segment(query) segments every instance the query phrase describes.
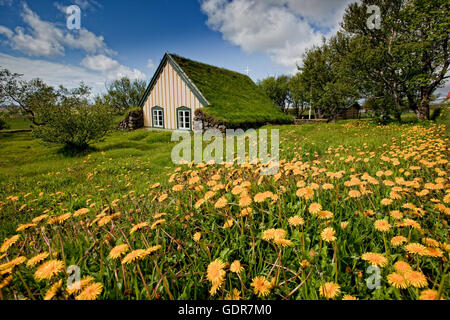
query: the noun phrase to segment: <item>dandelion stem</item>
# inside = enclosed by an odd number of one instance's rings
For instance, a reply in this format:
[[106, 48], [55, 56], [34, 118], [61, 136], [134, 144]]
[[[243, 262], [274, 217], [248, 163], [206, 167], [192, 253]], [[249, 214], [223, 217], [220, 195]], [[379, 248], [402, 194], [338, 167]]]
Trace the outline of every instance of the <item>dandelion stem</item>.
[[151, 299], [151, 296], [150, 291], [148, 287], [144, 277], [140, 268], [139, 263], [136, 263], [137, 268], [144, 285], [148, 298], [149, 299]]
[[35, 300], [33, 295], [30, 289], [24, 280], [20, 272], [18, 270], [17, 273], [26, 290], [28, 295], [29, 295], [30, 299]]

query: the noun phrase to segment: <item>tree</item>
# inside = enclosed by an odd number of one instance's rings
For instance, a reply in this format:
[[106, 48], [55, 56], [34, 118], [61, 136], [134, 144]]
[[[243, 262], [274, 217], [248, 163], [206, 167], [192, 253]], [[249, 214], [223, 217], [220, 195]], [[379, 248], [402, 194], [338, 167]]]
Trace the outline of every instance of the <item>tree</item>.
[[101, 101], [111, 106], [118, 113], [122, 113], [124, 110], [135, 107], [138, 107], [139, 103], [145, 92], [146, 88], [146, 82], [143, 80], [135, 80], [133, 81], [126, 77], [122, 77], [121, 79], [118, 79], [106, 84], [107, 93], [103, 95]]
[[[375, 88], [382, 84], [385, 92], [393, 96], [395, 107], [391, 111], [400, 122], [402, 113], [407, 106], [417, 113], [419, 119], [429, 119], [429, 105], [431, 96], [436, 89], [443, 85], [446, 79], [450, 62], [448, 52], [449, 32], [448, 0], [362, 0], [360, 5], [356, 3], [349, 5], [344, 16], [343, 28], [352, 38], [349, 62], [356, 78], [369, 95], [374, 95], [369, 88]], [[383, 20], [380, 29], [370, 29], [367, 23], [368, 16], [367, 10], [368, 5], [377, 5], [381, 9]], [[403, 103], [407, 100], [408, 104]]]
[[298, 72], [298, 73], [291, 77], [288, 84], [289, 92], [289, 100], [293, 105], [296, 111], [296, 116], [299, 117], [303, 113], [305, 109], [309, 104], [309, 90], [302, 74], [302, 73]]
[[34, 125], [32, 134], [37, 138], [49, 143], [63, 144], [70, 148], [82, 150], [87, 148], [91, 143], [101, 140], [111, 129], [113, 121], [113, 114], [108, 106], [101, 104], [90, 105], [89, 100], [91, 89], [82, 83], [78, 88], [70, 90], [61, 86], [57, 89], [47, 85], [41, 80], [37, 79], [27, 82], [20, 79], [21, 75], [2, 69], [0, 73], [0, 101], [15, 104], [21, 107]]
[[286, 112], [286, 106], [288, 102], [289, 94], [289, 76], [284, 75], [277, 77], [269, 77], [259, 82], [258, 84], [264, 91], [269, 98], [284, 112]]
[[310, 98], [316, 114], [320, 118], [328, 118], [329, 121], [336, 120], [339, 114], [344, 108], [348, 108], [358, 100], [360, 94], [354, 82], [348, 75], [347, 66], [345, 61], [348, 51], [349, 40], [343, 33], [339, 33], [328, 41], [324, 40], [322, 46], [316, 46], [306, 52], [301, 70], [304, 81], [304, 86], [310, 89]]

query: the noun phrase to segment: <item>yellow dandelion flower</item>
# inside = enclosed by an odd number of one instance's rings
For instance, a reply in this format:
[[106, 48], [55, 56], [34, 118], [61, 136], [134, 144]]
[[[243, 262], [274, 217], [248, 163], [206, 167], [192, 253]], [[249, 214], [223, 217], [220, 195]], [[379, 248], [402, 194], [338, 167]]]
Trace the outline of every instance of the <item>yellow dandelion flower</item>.
[[300, 266], [303, 268], [305, 268], [309, 266], [310, 266], [310, 264], [308, 260], [305, 259], [300, 262]]
[[447, 193], [444, 197], [443, 201], [446, 203], [450, 203], [450, 193]]
[[362, 259], [369, 262], [371, 265], [375, 266], [382, 267], [386, 266], [388, 262], [387, 258], [382, 255], [383, 254], [369, 252], [368, 253], [364, 253], [362, 256]]
[[438, 291], [430, 289], [426, 289], [421, 292], [419, 299], [422, 300], [436, 300], [438, 293]]
[[333, 228], [331, 227], [327, 227], [321, 232], [321, 236], [322, 240], [328, 242], [332, 242], [336, 241], [335, 232]]
[[253, 213], [253, 209], [249, 207], [250, 208], [245, 208], [241, 211], [240, 216], [242, 217], [250, 215]]
[[333, 184], [327, 183], [325, 184], [321, 187], [325, 190], [330, 190], [334, 188]]
[[194, 206], [196, 208], [194, 209], [199, 209], [205, 202], [205, 200], [203, 199], [201, 199], [197, 201]]
[[404, 289], [408, 287], [408, 284], [406, 280], [403, 276], [402, 274], [396, 273], [392, 273], [387, 276], [388, 283], [392, 286], [399, 289]]
[[0, 289], [2, 289], [6, 287], [11, 283], [13, 279], [12, 275], [11, 275], [7, 277], [1, 282], [0, 283]]
[[382, 205], [387, 206], [391, 205], [393, 202], [393, 200], [385, 198], [386, 199], [382, 199], [381, 202]]
[[16, 235], [15, 235], [10, 238], [5, 239], [1, 247], [0, 248], [0, 253], [4, 253], [5, 252], [13, 245], [19, 240], [20, 236], [20, 234]]
[[224, 229], [231, 228], [233, 226], [234, 222], [234, 220], [232, 219], [227, 219], [224, 224], [223, 227]]
[[278, 239], [285, 238], [286, 234], [286, 231], [283, 229], [282, 229], [278, 228], [280, 229], [275, 229], [274, 234], [274, 239]]
[[130, 235], [141, 229], [146, 227], [149, 226], [148, 222], [143, 222], [138, 224], [137, 224], [133, 226], [130, 230]]
[[241, 293], [238, 289], [234, 288], [230, 294], [227, 294], [226, 298], [225, 296], [225, 300], [232, 300], [237, 301], [241, 299]]
[[90, 212], [90, 209], [86, 208], [82, 208], [76, 211], [75, 212], [73, 216], [76, 217], [78, 217], [86, 214]]
[[103, 289], [103, 285], [100, 283], [95, 283], [86, 287], [75, 299], [78, 300], [96, 300], [101, 293]]
[[390, 212], [390, 214], [394, 219], [401, 220], [403, 217], [403, 213], [401, 213], [401, 212], [397, 210], [394, 210]]
[[264, 297], [268, 295], [269, 295], [272, 284], [263, 276], [258, 276], [253, 279], [251, 285], [254, 289], [254, 293], [258, 295], [259, 297], [263, 296]]
[[153, 219], [158, 219], [164, 216], [167, 216], [167, 213], [159, 213], [154, 215], [153, 214]]
[[109, 256], [112, 259], [116, 259], [120, 257], [121, 255], [125, 254], [128, 250], [128, 245], [126, 244], [122, 244], [116, 246], [110, 251]]
[[259, 193], [254, 196], [254, 201], [257, 203], [261, 203], [265, 201], [266, 199], [267, 198], [265, 193]]
[[269, 229], [265, 231], [264, 231], [262, 235], [262, 239], [266, 241], [268, 241], [274, 239], [275, 235], [275, 229]]
[[242, 207], [246, 207], [252, 204], [252, 199], [246, 192], [244, 195], [243, 193], [239, 201], [239, 206]]
[[391, 244], [396, 247], [397, 246], [399, 246], [408, 241], [407, 240], [404, 236], [396, 236], [391, 239]]
[[92, 276], [88, 276], [84, 277], [79, 281], [73, 283], [69, 285], [68, 286], [66, 290], [70, 296], [80, 291], [92, 282], [96, 281], [95, 280]]
[[275, 244], [285, 247], [288, 246], [292, 246], [293, 244], [291, 240], [289, 240], [282, 238], [275, 238], [274, 241]]
[[224, 269], [226, 265], [222, 260], [218, 259], [216, 259], [208, 265], [207, 272], [207, 278], [211, 283], [215, 284], [222, 283], [224, 280], [226, 273]]
[[37, 223], [47, 218], [49, 216], [46, 214], [42, 214], [44, 215], [41, 215], [33, 219], [32, 220], [33, 223]]
[[161, 245], [155, 245], [157, 246], [153, 246], [147, 249], [146, 250], [146, 254], [148, 255], [162, 248]]
[[156, 227], [165, 223], [167, 221], [164, 219], [160, 219], [158, 220], [157, 220], [152, 224], [151, 229], [156, 229]]
[[228, 203], [228, 201], [225, 197], [221, 197], [215, 204], [215, 208], [218, 209], [225, 207]]
[[160, 202], [160, 203], [164, 201], [164, 200], [168, 198], [168, 194], [163, 194], [159, 197], [158, 198], [158, 202]]
[[410, 265], [407, 262], [403, 261], [399, 261], [394, 264], [394, 269], [398, 272], [403, 275], [404, 274], [408, 272], [412, 271], [412, 269]]
[[288, 219], [288, 223], [292, 226], [296, 227], [299, 226], [304, 225], [304, 223], [305, 223], [303, 218], [299, 216], [293, 216]]
[[422, 288], [427, 286], [427, 280], [425, 276], [422, 272], [414, 271], [409, 271], [404, 274], [404, 276], [407, 282], [412, 286], [418, 288]]
[[439, 242], [431, 238], [424, 238], [423, 237], [422, 242], [428, 246], [437, 248], [438, 246], [439, 248]]
[[343, 296], [342, 300], [359, 300], [358, 298], [351, 295], [349, 295], [347, 294]]
[[57, 283], [53, 284], [47, 292], [44, 298], [44, 300], [51, 300], [56, 296], [58, 292], [61, 288], [63, 283], [61, 278]]
[[322, 296], [328, 299], [333, 299], [338, 296], [341, 290], [340, 291], [340, 287], [337, 283], [331, 282], [327, 282], [322, 285], [319, 290], [321, 296]]
[[121, 263], [124, 265], [135, 261], [144, 259], [148, 254], [146, 250], [144, 249], [136, 249], [138, 250], [134, 250], [127, 254], [123, 259]]
[[304, 187], [306, 188], [301, 188], [297, 190], [296, 194], [297, 196], [302, 198], [306, 200], [307, 200], [311, 199], [314, 195], [314, 191], [313, 189], [309, 187]]
[[318, 214], [318, 218], [322, 220], [325, 220], [333, 218], [334, 214], [332, 212], [328, 211], [320, 211]]
[[198, 243], [200, 240], [202, 234], [200, 232], [196, 232], [193, 237], [193, 240]]
[[352, 198], [357, 198], [361, 197], [361, 192], [357, 190], [350, 190], [349, 193], [349, 197]]
[[64, 264], [62, 261], [58, 260], [51, 260], [46, 262], [39, 266], [34, 274], [34, 278], [39, 281], [46, 279], [46, 280], [50, 279], [55, 275], [63, 271], [64, 269]]
[[230, 266], [230, 271], [238, 274], [242, 272], [244, 269], [241, 265], [240, 261], [239, 260], [235, 260]]
[[32, 224], [20, 224], [16, 230], [16, 232], [18, 232], [26, 230], [37, 226], [35, 223], [30, 223]]
[[24, 263], [27, 259], [24, 256], [20, 256], [4, 264], [1, 264], [0, 267], [0, 271], [3, 271], [8, 270], [12, 271], [13, 268]]
[[46, 259], [49, 255], [49, 253], [48, 252], [44, 252], [40, 254], [39, 254], [28, 260], [27, 264], [25, 264], [29, 267], [35, 266], [37, 264]]
[[346, 229], [349, 224], [349, 222], [341, 222], [340, 227], [341, 225], [341, 229]]
[[322, 209], [322, 206], [318, 203], [313, 203], [309, 206], [308, 210], [311, 214], [315, 214], [319, 213]]
[[417, 243], [411, 243], [407, 245], [406, 244], [405, 249], [406, 251], [411, 254], [417, 254], [421, 256], [423, 256], [427, 255], [427, 248], [421, 244]]
[[390, 230], [391, 226], [388, 222], [389, 221], [383, 220], [376, 220], [374, 224], [375, 229], [381, 232], [388, 232]]
[[426, 254], [424, 255], [431, 257], [440, 258], [438, 257], [443, 257], [443, 251], [438, 248], [427, 248], [426, 250]]
[[172, 190], [176, 192], [182, 191], [184, 188], [184, 186], [182, 185], [177, 185], [173, 186]]

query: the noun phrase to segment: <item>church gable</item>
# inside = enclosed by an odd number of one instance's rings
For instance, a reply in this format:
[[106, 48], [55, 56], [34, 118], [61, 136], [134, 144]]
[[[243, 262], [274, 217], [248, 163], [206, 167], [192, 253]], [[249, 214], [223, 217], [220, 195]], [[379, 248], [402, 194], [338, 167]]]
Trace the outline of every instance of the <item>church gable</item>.
[[[185, 117], [190, 117], [190, 122], [192, 125], [195, 110], [204, 106], [206, 101], [195, 90], [196, 88], [180, 74], [180, 70], [176, 70], [177, 66], [170, 63], [169, 59], [165, 57], [158, 69], [147, 90], [145, 98], [142, 103], [144, 114], [144, 127], [150, 127], [168, 129], [184, 129], [186, 125]], [[182, 121], [180, 122], [180, 116]]]

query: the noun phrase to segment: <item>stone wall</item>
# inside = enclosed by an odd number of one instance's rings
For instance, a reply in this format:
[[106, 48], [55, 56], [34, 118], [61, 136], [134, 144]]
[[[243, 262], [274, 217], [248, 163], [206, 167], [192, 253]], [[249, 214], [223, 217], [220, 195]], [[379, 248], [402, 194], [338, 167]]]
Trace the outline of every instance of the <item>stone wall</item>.
[[222, 132], [225, 133], [226, 129], [227, 129], [225, 125], [218, 122], [213, 118], [205, 114], [201, 109], [197, 109], [194, 116], [193, 129], [194, 132], [201, 132], [212, 129], [217, 129]]
[[327, 119], [295, 119], [294, 123], [295, 125], [308, 124], [312, 124], [327, 123]]
[[121, 121], [118, 127], [118, 130], [134, 130], [145, 127], [144, 126], [144, 119], [143, 110], [141, 109], [136, 109], [138, 110], [133, 110], [129, 112], [125, 119]]

